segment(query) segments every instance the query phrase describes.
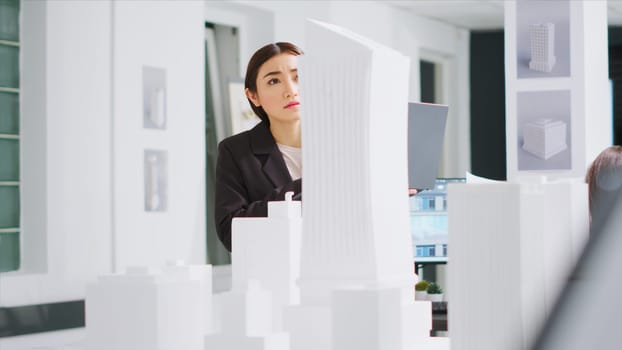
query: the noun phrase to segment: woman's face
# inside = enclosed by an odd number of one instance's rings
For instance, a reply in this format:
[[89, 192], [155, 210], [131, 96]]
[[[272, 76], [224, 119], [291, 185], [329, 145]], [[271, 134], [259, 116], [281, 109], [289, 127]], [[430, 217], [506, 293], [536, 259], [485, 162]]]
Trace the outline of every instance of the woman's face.
[[298, 79], [297, 56], [287, 53], [281, 53], [267, 60], [259, 69], [256, 82], [257, 90], [255, 93], [246, 89], [246, 95], [252, 101], [255, 106], [261, 106], [268, 116], [271, 123], [285, 123], [299, 121], [300, 117], [299, 101], [298, 97]]

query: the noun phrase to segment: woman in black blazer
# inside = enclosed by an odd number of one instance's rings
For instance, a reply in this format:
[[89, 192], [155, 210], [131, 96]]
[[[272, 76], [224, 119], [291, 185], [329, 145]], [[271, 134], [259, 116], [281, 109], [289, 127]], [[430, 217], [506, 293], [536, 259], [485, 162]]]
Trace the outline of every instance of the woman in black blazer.
[[298, 94], [297, 56], [303, 54], [302, 50], [291, 43], [278, 42], [261, 47], [250, 59], [245, 79], [245, 91], [252, 108], [262, 121], [252, 129], [225, 139], [218, 145], [218, 156], [216, 172], [216, 185], [215, 216], [219, 238], [226, 248], [231, 252], [231, 222], [234, 217], [267, 217], [267, 201], [283, 200], [286, 192], [293, 191], [295, 196], [301, 192], [301, 143], [300, 112]]

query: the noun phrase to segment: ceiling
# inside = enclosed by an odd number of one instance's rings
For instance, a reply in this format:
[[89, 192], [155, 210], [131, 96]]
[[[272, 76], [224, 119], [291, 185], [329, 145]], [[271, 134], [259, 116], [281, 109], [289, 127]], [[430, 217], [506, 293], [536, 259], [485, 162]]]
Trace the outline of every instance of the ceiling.
[[[504, 0], [393, 0], [387, 2], [393, 5], [419, 15], [457, 26], [469, 30], [490, 30], [503, 28], [504, 6]], [[615, 25], [622, 26], [622, 0], [607, 0], [608, 12], [608, 24], [611, 26]]]

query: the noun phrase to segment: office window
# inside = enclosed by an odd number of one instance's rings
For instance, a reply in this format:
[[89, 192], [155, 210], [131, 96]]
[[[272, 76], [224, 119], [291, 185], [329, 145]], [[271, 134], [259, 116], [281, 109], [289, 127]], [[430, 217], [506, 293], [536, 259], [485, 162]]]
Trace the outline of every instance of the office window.
[[20, 263], [20, 227], [19, 144], [20, 140], [19, 121], [19, 93], [20, 81], [19, 52], [20, 48], [19, 39], [19, 18], [20, 4], [19, 0], [0, 0], [0, 161], [0, 272], [18, 270]]

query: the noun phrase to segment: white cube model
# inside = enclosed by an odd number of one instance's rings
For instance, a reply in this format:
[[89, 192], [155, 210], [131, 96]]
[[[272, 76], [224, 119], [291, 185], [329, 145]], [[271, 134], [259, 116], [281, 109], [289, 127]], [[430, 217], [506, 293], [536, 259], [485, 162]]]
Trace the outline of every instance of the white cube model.
[[268, 218], [234, 218], [232, 224], [232, 284], [234, 290], [245, 290], [248, 281], [253, 280], [259, 281], [262, 287], [270, 291], [274, 309], [272, 309], [274, 330], [282, 330], [282, 311], [284, 306], [298, 304], [300, 297], [299, 289], [296, 283], [300, 273], [300, 250], [302, 226], [301, 202], [292, 200], [292, 192], [288, 192], [284, 201], [268, 202]]
[[556, 62], [555, 51], [555, 27], [553, 23], [546, 23], [542, 24], [532, 24], [529, 26], [531, 50], [531, 59], [529, 63], [529, 68], [533, 70], [545, 72], [551, 72]]
[[586, 184], [577, 181], [565, 183], [531, 183], [453, 184], [449, 186], [449, 257], [452, 266], [448, 271], [448, 283], [451, 300], [451, 310], [448, 315], [452, 350], [498, 350], [529, 349], [545, 319], [550, 313], [587, 239], [589, 222]]
[[288, 333], [273, 331], [273, 317], [272, 294], [270, 290], [263, 288], [258, 280], [248, 280], [244, 285], [238, 284], [233, 286], [232, 290], [215, 296], [215, 300], [220, 316], [220, 332], [205, 336], [205, 350], [223, 349], [250, 350], [290, 350]]
[[432, 326], [431, 302], [427, 301], [412, 302], [412, 296], [407, 300], [403, 300], [404, 292], [398, 288], [362, 288], [353, 287], [336, 289], [333, 293], [332, 300], [332, 349], [349, 349], [366, 350], [389, 349], [426, 349]]
[[523, 144], [522, 148], [526, 151], [540, 158], [545, 160], [561, 152], [567, 148], [567, 125], [564, 121], [547, 119], [546, 118], [537, 120], [533, 122], [526, 123], [523, 128]]
[[87, 286], [85, 305], [86, 327], [86, 349], [91, 350], [155, 349], [168, 350], [181, 349], [200, 350], [204, 348], [204, 336], [211, 331], [212, 302], [211, 265], [185, 266], [180, 262], [165, 267], [161, 272], [154, 272], [144, 267], [131, 267], [123, 274], [102, 276]]

